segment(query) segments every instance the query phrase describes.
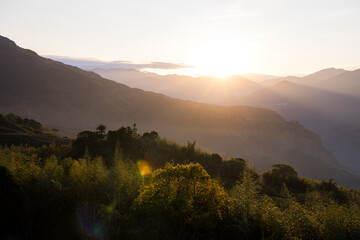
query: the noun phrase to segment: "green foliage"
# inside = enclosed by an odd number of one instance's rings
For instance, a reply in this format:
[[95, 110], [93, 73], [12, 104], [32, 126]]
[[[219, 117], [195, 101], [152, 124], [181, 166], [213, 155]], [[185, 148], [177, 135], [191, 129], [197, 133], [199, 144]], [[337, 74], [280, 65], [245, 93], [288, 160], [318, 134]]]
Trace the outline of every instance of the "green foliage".
[[[219, 174], [226, 188], [229, 189], [238, 181], [242, 178], [244, 172], [247, 168], [246, 161], [240, 158], [233, 159], [235, 158], [222, 162], [221, 171], [220, 170], [221, 175]], [[218, 161], [221, 162], [221, 158], [219, 159], [218, 157]], [[256, 175], [255, 171], [252, 175]], [[214, 155], [211, 156], [217, 157], [218, 156]]]
[[209, 176], [200, 164], [179, 165], [173, 166], [167, 163], [164, 168], [156, 171], [151, 175], [149, 181], [141, 187], [139, 196], [134, 203], [134, 211], [146, 219], [143, 219], [152, 223], [149, 228], [161, 229], [166, 232], [170, 231], [174, 235], [182, 236], [185, 239], [192, 237], [197, 238], [206, 234], [214, 236], [215, 232], [209, 232], [215, 228], [217, 222], [221, 220], [226, 201], [224, 190]]
[[226, 233], [228, 236], [231, 232], [232, 236], [236, 235], [238, 238], [255, 239], [274, 237], [280, 235], [280, 230], [281, 212], [272, 200], [268, 197], [260, 194], [261, 186], [250, 170], [250, 168], [244, 172], [243, 178], [233, 187], [229, 193], [230, 201], [229, 205], [230, 209], [231, 220], [235, 222], [230, 233]]
[[300, 238], [301, 239], [315, 239], [319, 238], [317, 224], [313, 216], [313, 213], [309, 211], [294, 198], [290, 193], [286, 187], [286, 185], [283, 185], [283, 189], [281, 193], [282, 197], [281, 199], [282, 217], [281, 223], [284, 233], [285, 237], [288, 239]]
[[332, 202], [329, 204], [320, 211], [316, 212], [316, 220], [319, 222], [320, 232], [324, 239], [360, 239], [360, 208], [359, 204], [349, 205], [351, 206], [340, 205], [336, 203]]
[[105, 133], [105, 126], [100, 125], [96, 132], [87, 131], [80, 133], [72, 145], [62, 145], [52, 144], [41, 147], [22, 146], [0, 147], [0, 178], [1, 238], [28, 239], [206, 239], [360, 239], [360, 193], [355, 190], [343, 188], [332, 181], [314, 181], [298, 177], [296, 171], [290, 166], [282, 164], [273, 165], [273, 169], [260, 175], [254, 170], [248, 167], [244, 159], [238, 158], [224, 160], [217, 154], [210, 154], [195, 148], [195, 142], [190, 142], [184, 147], [161, 138], [154, 132], [138, 134], [136, 126], [123, 128]]
[[87, 149], [89, 154], [93, 157], [98, 156], [102, 156], [106, 165], [110, 167], [114, 164], [113, 155], [117, 147], [121, 148], [124, 158], [132, 160], [134, 163], [140, 159], [144, 160], [150, 164], [152, 168], [157, 168], [164, 167], [166, 163], [170, 162], [175, 164], [200, 163], [213, 178], [220, 177], [223, 183], [226, 188], [231, 188], [235, 181], [239, 180], [241, 176], [241, 172], [245, 169], [246, 164], [244, 160], [240, 158], [235, 158], [224, 161], [220, 155], [207, 153], [195, 148], [196, 142], [189, 142], [184, 146], [173, 143], [159, 137], [157, 131], [147, 132], [142, 135], [138, 134], [135, 127], [123, 127], [115, 131], [110, 131], [103, 137], [99, 135], [99, 130], [95, 132], [87, 131], [79, 133], [77, 138], [73, 143], [71, 152], [72, 158], [78, 158], [82, 157]]
[[288, 165], [284, 164], [274, 164], [272, 170], [264, 172], [261, 177], [263, 187], [263, 191], [267, 194], [271, 196], [280, 196], [282, 190], [282, 186], [285, 185], [291, 192], [295, 194], [299, 194], [300, 199], [304, 193], [311, 187], [312, 183], [310, 184], [302, 179], [298, 178], [297, 173], [294, 168]]
[[139, 170], [135, 163], [128, 159], [125, 159], [119, 147], [116, 147], [114, 157], [114, 162], [113, 166], [110, 170], [108, 181], [108, 186], [114, 187], [109, 191], [113, 193], [109, 197], [109, 201], [120, 210], [121, 213], [128, 213], [133, 200], [137, 197], [138, 193], [142, 180]]

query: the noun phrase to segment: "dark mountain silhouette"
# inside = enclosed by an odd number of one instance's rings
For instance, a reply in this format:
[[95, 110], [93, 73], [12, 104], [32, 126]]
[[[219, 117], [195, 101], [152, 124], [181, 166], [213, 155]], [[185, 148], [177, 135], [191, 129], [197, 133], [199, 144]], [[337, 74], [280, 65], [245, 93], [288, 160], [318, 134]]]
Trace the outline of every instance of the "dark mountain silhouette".
[[[360, 98], [346, 94], [338, 93], [334, 91], [328, 91], [317, 88], [301, 85], [286, 81], [284, 81], [268, 88], [260, 90], [256, 92], [241, 98], [226, 99], [233, 104], [245, 104], [260, 107], [265, 107], [276, 111], [289, 120], [294, 119], [299, 121], [307, 127], [317, 132], [321, 137], [328, 148], [337, 156], [341, 163], [349, 167], [354, 171], [360, 173], [360, 150], [358, 147], [360, 143], [359, 137], [360, 127]], [[346, 72], [335, 78], [340, 81], [338, 78], [343, 75], [348, 76], [354, 76], [358, 71]], [[346, 78], [342, 81], [345, 85]], [[350, 81], [354, 79], [349, 77]], [[332, 77], [331, 81], [335, 81]]]
[[[34, 118], [48, 126], [58, 128], [60, 133], [72, 136], [81, 130], [92, 129], [100, 123], [105, 124], [111, 129], [136, 123], [140, 131], [157, 131], [163, 136], [169, 139], [184, 143], [188, 140], [194, 141], [203, 148], [229, 156], [243, 157], [260, 170], [268, 169], [273, 163], [290, 163], [295, 166], [300, 175], [318, 179], [327, 179], [334, 178], [338, 183], [354, 187], [359, 186], [359, 178], [341, 169], [335, 157], [323, 147], [319, 137], [296, 122], [286, 121], [277, 113], [265, 109], [243, 106], [224, 107], [174, 99], [163, 95], [132, 88], [101, 77], [93, 72], [89, 72], [48, 59], [39, 56], [35, 53], [21, 48], [7, 38], [0, 37], [0, 112], [7, 113], [15, 113], [25, 117]], [[298, 156], [302, 156], [300, 160], [293, 163]]]

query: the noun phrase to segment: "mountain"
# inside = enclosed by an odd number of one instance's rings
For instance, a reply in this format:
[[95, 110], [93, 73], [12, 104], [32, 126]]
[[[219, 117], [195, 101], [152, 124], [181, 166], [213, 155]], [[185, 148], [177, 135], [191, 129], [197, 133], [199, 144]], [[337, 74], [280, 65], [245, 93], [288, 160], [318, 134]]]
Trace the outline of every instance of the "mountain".
[[[152, 69], [172, 69], [191, 68], [193, 67], [184, 64], [168, 63], [161, 62], [141, 63], [136, 63], [129, 61], [103, 61], [93, 58], [76, 58], [59, 56], [49, 55], [42, 56], [48, 58], [58, 61], [62, 62], [66, 64], [75, 66], [85, 70], [92, 70], [96, 72], [98, 70], [110, 70], [109, 73], [112, 70], [132, 70], [137, 69], [135, 70]], [[240, 75], [252, 81], [256, 82], [265, 81], [265, 80], [277, 78], [277, 76], [267, 74], [251, 73], [241, 73]]]
[[[318, 133], [328, 148], [337, 156], [340, 162], [350, 168], [355, 172], [360, 173], [360, 151], [358, 147], [360, 142], [359, 138], [360, 128], [360, 98], [332, 91], [323, 90], [319, 88], [311, 87], [285, 81], [240, 98], [227, 99], [228, 103], [231, 99], [232, 104], [245, 104], [260, 107], [265, 107], [276, 111], [289, 120], [297, 120], [306, 127]], [[339, 77], [344, 74], [349, 76], [349, 72], [339, 75]]]
[[284, 81], [268, 88], [260, 90], [254, 93], [248, 95], [241, 98], [237, 99], [237, 103], [266, 107], [275, 110], [284, 116], [289, 119], [296, 119], [313, 129], [317, 131], [321, 131], [330, 127], [332, 128], [344, 123], [349, 123], [359, 120], [360, 116], [359, 112], [360, 108], [359, 103], [359, 98], [353, 97], [346, 95], [327, 91], [316, 88], [293, 83], [292, 82]]
[[281, 82], [291, 82], [295, 83], [301, 81], [302, 78], [301, 77], [293, 76], [285, 76], [287, 77], [282, 77], [271, 79], [266, 80], [259, 83], [260, 84], [264, 87], [269, 87], [277, 84]]
[[289, 163], [301, 155], [301, 161], [296, 169], [300, 175], [318, 179], [327, 179], [334, 178], [338, 183], [353, 187], [358, 187], [360, 182], [358, 177], [347, 172], [338, 165], [337, 160], [329, 151], [324, 148], [319, 137], [296, 122], [284, 120], [279, 114], [269, 110], [245, 106], [237, 106], [227, 107], [174, 99], [163, 95], [132, 88], [101, 77], [94, 73], [38, 56], [35, 52], [23, 49], [7, 38], [0, 37], [0, 112], [7, 113], [15, 113], [28, 118], [34, 118], [48, 126], [59, 129], [59, 133], [71, 136], [82, 130], [93, 129], [101, 123], [112, 129], [136, 123], [140, 131], [150, 131], [154, 130], [168, 139], [183, 143], [194, 140], [199, 147], [228, 156], [243, 157], [260, 170], [269, 169], [273, 163]]
[[179, 75], [166, 75], [164, 76], [153, 73], [142, 72], [134, 69], [124, 69], [120, 68], [102, 69], [97, 68], [92, 70], [105, 78], [113, 80], [117, 82], [125, 84], [132, 87], [163, 94], [176, 98], [206, 103], [218, 103], [226, 96], [230, 94], [241, 96], [248, 94], [262, 88], [262, 86], [240, 75], [236, 75], [223, 78], [208, 76], [195, 77]]
[[328, 69], [323, 69], [314, 73], [307, 75], [303, 77], [291, 76], [276, 78], [265, 80], [259, 83], [263, 86], [268, 87], [274, 85], [283, 81], [287, 81], [303, 85], [312, 86], [317, 83], [327, 79], [335, 77], [343, 73], [347, 72], [349, 72], [343, 69], [331, 68], [326, 68]]
[[302, 78], [304, 79], [303, 83], [306, 82], [305, 84], [308, 85], [312, 85], [320, 81], [332, 78], [348, 71], [347, 71], [343, 69], [332, 68], [328, 68], [316, 72], [312, 74], [308, 75]]
[[353, 71], [347, 71], [333, 77], [326, 79], [324, 79], [314, 84], [314, 87], [325, 90], [338, 93], [356, 97], [360, 97], [360, 69]]
[[278, 78], [277, 76], [273, 75], [266, 74], [252, 73], [241, 73], [243, 74], [239, 74], [242, 76], [249, 79], [249, 80], [257, 82], [260, 82], [272, 79]]

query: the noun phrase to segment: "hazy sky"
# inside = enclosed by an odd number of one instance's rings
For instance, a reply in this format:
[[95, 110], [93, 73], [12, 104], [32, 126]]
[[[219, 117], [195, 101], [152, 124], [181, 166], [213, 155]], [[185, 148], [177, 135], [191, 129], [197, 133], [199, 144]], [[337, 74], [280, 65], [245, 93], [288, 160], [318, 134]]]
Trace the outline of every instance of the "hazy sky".
[[75, 57], [92, 57], [104, 60], [122, 60], [140, 62], [172, 62], [193, 65], [202, 73], [215, 73], [214, 69], [221, 69], [218, 73], [255, 72], [274, 74], [286, 74], [309, 73], [326, 67], [339, 67], [352, 70], [360, 67], [360, 0], [241, 0], [237, 1], [225, 0], [183, 0], [179, 1], [163, 0], [92, 1], [88, 0], [23, 0], [0, 0], [0, 34], [10, 38], [23, 47], [32, 49], [42, 55], [57, 55]]

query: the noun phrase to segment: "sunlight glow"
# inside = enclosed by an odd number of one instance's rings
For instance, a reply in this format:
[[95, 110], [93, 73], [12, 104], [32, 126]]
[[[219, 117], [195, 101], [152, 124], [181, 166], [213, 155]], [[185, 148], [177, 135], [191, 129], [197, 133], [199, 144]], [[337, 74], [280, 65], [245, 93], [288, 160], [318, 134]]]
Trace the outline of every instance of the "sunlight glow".
[[152, 168], [151, 167], [147, 162], [143, 160], [139, 160], [137, 163], [137, 165], [140, 171], [140, 174], [143, 176], [150, 174], [152, 172]]
[[195, 71], [202, 75], [207, 75], [223, 77], [236, 74], [253, 71], [253, 55], [254, 45], [249, 43], [235, 41], [233, 40], [225, 40], [224, 39], [220, 40], [212, 41], [201, 46], [201, 47], [194, 51], [191, 63], [189, 64], [195, 66]]

